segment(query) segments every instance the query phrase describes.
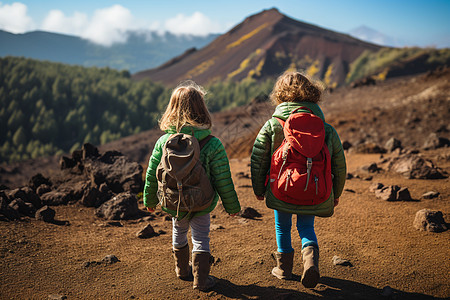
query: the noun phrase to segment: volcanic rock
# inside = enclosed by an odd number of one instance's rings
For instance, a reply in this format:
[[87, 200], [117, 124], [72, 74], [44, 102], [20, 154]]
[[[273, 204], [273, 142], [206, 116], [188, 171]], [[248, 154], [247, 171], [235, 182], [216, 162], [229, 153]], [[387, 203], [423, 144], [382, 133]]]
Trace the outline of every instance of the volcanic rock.
[[153, 227], [149, 224], [148, 224], [138, 232], [137, 232], [136, 236], [139, 238], [144, 239], [153, 237], [158, 235], [159, 234], [155, 232]]
[[393, 157], [383, 160], [381, 163], [386, 165], [385, 169], [396, 172], [401, 174], [407, 178], [412, 179], [440, 179], [448, 177], [444, 172], [435, 166], [431, 160], [427, 160], [417, 155], [412, 153], [408, 153], [397, 157]]
[[49, 178], [44, 177], [41, 173], [37, 173], [37, 174], [33, 176], [30, 180], [28, 185], [35, 191], [37, 190], [39, 186], [44, 185], [50, 186], [52, 185], [49, 179]]
[[441, 211], [434, 211], [427, 209], [422, 209], [417, 212], [413, 224], [416, 229], [423, 231], [438, 232], [442, 232], [448, 230], [448, 224], [444, 220], [443, 215]]
[[437, 197], [441, 194], [439, 192], [431, 191], [424, 193], [422, 196], [423, 199], [432, 199]]
[[37, 220], [41, 220], [45, 222], [52, 223], [56, 220], [54, 220], [55, 214], [56, 213], [53, 209], [46, 205], [47, 206], [44, 206], [35, 212], [35, 217]]
[[442, 137], [440, 137], [435, 133], [431, 133], [428, 137], [423, 146], [423, 149], [427, 150], [432, 149], [436, 149], [438, 148], [450, 146], [450, 140], [446, 138]]
[[332, 261], [333, 265], [349, 266], [351, 267], [353, 266], [351, 262], [349, 260], [343, 259], [338, 256], [333, 256]]
[[397, 149], [402, 149], [402, 146], [401, 141], [393, 137], [391, 137], [386, 143], [384, 146], [384, 147], [388, 152], [392, 152]]
[[125, 192], [117, 195], [111, 199], [102, 204], [99, 208], [96, 209], [95, 214], [100, 217], [110, 220], [119, 220], [130, 219], [138, 216], [139, 212], [138, 204], [137, 203], [137, 199], [135, 195], [129, 192]]
[[239, 214], [241, 217], [249, 219], [253, 219], [257, 217], [261, 217], [261, 215], [258, 211], [253, 208], [249, 207], [247, 207], [243, 209]]

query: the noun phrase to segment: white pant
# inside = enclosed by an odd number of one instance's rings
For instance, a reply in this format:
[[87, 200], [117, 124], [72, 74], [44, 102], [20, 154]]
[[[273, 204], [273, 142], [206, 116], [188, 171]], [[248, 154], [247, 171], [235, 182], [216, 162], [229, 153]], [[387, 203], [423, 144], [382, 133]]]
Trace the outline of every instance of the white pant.
[[209, 242], [210, 242], [209, 234], [210, 232], [210, 213], [200, 216], [196, 216], [191, 219], [185, 218], [181, 220], [177, 220], [176, 218], [172, 218], [173, 228], [172, 236], [173, 248], [182, 248], [188, 244], [187, 238], [187, 234], [190, 226], [191, 230], [191, 235], [193, 247], [192, 252], [210, 252]]

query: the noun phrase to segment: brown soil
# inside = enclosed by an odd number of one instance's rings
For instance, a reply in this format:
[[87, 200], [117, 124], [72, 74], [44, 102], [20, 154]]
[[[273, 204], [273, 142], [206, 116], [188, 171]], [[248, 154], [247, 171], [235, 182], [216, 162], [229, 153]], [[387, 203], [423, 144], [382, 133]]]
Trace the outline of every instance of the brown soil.
[[[0, 222], [0, 299], [44, 299], [53, 294], [65, 295], [69, 299], [354, 299], [383, 299], [382, 291], [387, 285], [393, 289], [392, 299], [429, 299], [450, 297], [449, 263], [450, 231], [434, 233], [417, 230], [412, 226], [416, 212], [424, 208], [442, 211], [446, 222], [450, 221], [450, 179], [430, 180], [406, 179], [399, 175], [386, 172], [375, 173], [371, 181], [355, 178], [347, 181], [344, 193], [333, 217], [316, 219], [316, 231], [320, 245], [320, 284], [314, 289], [305, 289], [299, 281], [302, 271], [299, 237], [293, 227], [292, 234], [295, 250], [294, 280], [285, 281], [276, 279], [270, 273], [275, 263], [270, 255], [276, 249], [273, 212], [261, 201], [255, 200], [251, 187], [248, 152], [257, 130], [270, 110], [265, 103], [261, 105], [266, 108], [259, 115], [249, 107], [215, 115], [214, 133], [224, 141], [230, 154], [233, 178], [242, 207], [252, 207], [262, 214], [262, 218], [250, 219], [228, 216], [219, 205], [212, 214], [211, 249], [216, 259], [210, 273], [217, 278], [217, 285], [209, 292], [205, 293], [192, 290], [192, 283], [178, 280], [175, 275], [171, 251], [171, 222], [158, 210], [153, 220], [139, 220], [121, 221], [122, 227], [108, 225], [106, 221], [94, 216], [93, 209], [78, 205], [54, 207], [57, 219], [70, 221], [70, 226], [60, 226], [30, 219], [14, 222]], [[331, 94], [322, 106], [329, 122], [335, 125], [342, 138], [353, 143], [362, 140], [373, 140], [381, 145], [391, 136], [399, 137], [408, 148], [420, 148], [429, 132], [439, 132], [448, 138], [449, 100], [449, 73], [443, 77], [423, 76], [394, 81], [372, 87], [339, 90]], [[387, 202], [376, 198], [368, 187], [375, 182], [409, 188], [414, 201], [405, 202]], [[141, 134], [140, 139], [151, 136], [144, 147], [131, 137], [115, 144], [123, 153], [142, 153], [142, 149], [151, 148], [158, 134], [153, 131]], [[351, 151], [346, 154], [349, 172], [356, 174], [361, 166], [379, 161], [381, 154], [361, 154]], [[437, 150], [419, 151], [422, 156], [432, 159], [440, 168], [450, 173], [450, 148], [442, 148]], [[24, 173], [21, 178], [6, 174], [13, 184], [40, 171], [51, 172], [58, 166], [32, 165], [16, 165]], [[149, 239], [138, 239], [135, 234], [147, 224], [151, 224], [160, 235]], [[116, 264], [83, 266], [85, 262], [98, 261], [111, 253], [120, 259]], [[354, 266], [334, 266], [331, 260], [336, 255], [350, 261]], [[250, 123], [238, 123], [234, 117], [246, 113], [254, 117]], [[434, 190], [441, 194], [433, 199], [422, 199], [423, 193]], [[408, 125], [407, 117], [415, 121], [417, 116], [422, 116], [413, 129]], [[392, 115], [390, 107], [397, 109], [399, 115]], [[244, 139], [235, 139], [244, 132]], [[434, 110], [435, 117], [427, 117]]]
[[[123, 227], [105, 226], [107, 221], [94, 217], [93, 209], [77, 206], [56, 207], [57, 219], [70, 221], [71, 226], [59, 226], [32, 219], [18, 222], [0, 222], [0, 299], [44, 299], [51, 294], [65, 295], [70, 299], [274, 299], [320, 298], [329, 299], [380, 299], [384, 286], [390, 286], [399, 299], [428, 299], [432, 296], [442, 298], [450, 296], [449, 232], [431, 233], [416, 230], [412, 225], [416, 212], [423, 208], [443, 211], [446, 220], [450, 219], [450, 180], [409, 180], [396, 175], [382, 173], [375, 175], [372, 181], [350, 179], [333, 218], [317, 218], [316, 229], [321, 249], [320, 257], [321, 281], [315, 289], [305, 289], [299, 281], [302, 270], [299, 238], [293, 228], [293, 244], [296, 251], [293, 281], [278, 280], [270, 274], [274, 262], [270, 255], [276, 249], [273, 212], [253, 197], [250, 179], [237, 173], [249, 174], [249, 159], [231, 159], [234, 180], [242, 207], [253, 207], [263, 215], [255, 220], [228, 216], [219, 205], [212, 214], [212, 225], [220, 228], [211, 231], [211, 248], [216, 260], [211, 272], [218, 280], [217, 286], [207, 293], [192, 290], [192, 283], [176, 279], [171, 252], [171, 222], [160, 216], [150, 221], [135, 220], [122, 222]], [[368, 189], [373, 181], [408, 187], [415, 202], [387, 202], [377, 199]], [[347, 154], [349, 171], [354, 172], [360, 165], [378, 161], [379, 155]], [[157, 231], [162, 230], [167, 233], [148, 239], [138, 239], [135, 234], [149, 222]], [[116, 255], [121, 261], [113, 265], [82, 267], [86, 261], [99, 261], [108, 254]], [[336, 255], [350, 261], [353, 267], [334, 266], [331, 259]], [[439, 197], [431, 200], [421, 199], [421, 194], [434, 189], [441, 193]], [[450, 163], [446, 162], [443, 167], [450, 172]], [[434, 157], [435, 151], [428, 154]]]

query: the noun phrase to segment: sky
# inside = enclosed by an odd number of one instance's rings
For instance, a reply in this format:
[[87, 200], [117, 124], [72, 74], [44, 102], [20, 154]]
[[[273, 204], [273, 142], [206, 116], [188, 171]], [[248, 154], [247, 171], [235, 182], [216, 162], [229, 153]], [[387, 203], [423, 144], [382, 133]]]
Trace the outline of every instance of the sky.
[[10, 1], [0, 0], [0, 29], [14, 33], [23, 33], [36, 30], [41, 30], [78, 36], [106, 46], [116, 43], [126, 42], [126, 30], [154, 30], [160, 32], [168, 31], [177, 34], [205, 35], [209, 33], [224, 33], [251, 15], [275, 7], [282, 13], [292, 18], [338, 32], [347, 33], [361, 26], [368, 27], [398, 41], [400, 46], [450, 47], [450, 0], [379, 0], [375, 1], [357, 0], [295, 0], [275, 1], [255, 0], [199, 1], [173, 0], [167, 1], [155, 0], [80, 0], [72, 1], [50, 0], [34, 0]]

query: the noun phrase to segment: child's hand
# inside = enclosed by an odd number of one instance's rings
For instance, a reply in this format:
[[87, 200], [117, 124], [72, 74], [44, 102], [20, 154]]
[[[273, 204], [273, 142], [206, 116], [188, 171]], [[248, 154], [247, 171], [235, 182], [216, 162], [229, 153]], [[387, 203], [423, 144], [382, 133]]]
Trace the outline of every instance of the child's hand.
[[339, 198], [335, 198], [334, 201], [334, 207], [336, 207], [339, 203]]
[[264, 200], [264, 195], [258, 196], [259, 195], [255, 195], [258, 201], [259, 200]]
[[147, 207], [146, 207], [149, 212], [153, 213], [155, 210], [155, 208]]

